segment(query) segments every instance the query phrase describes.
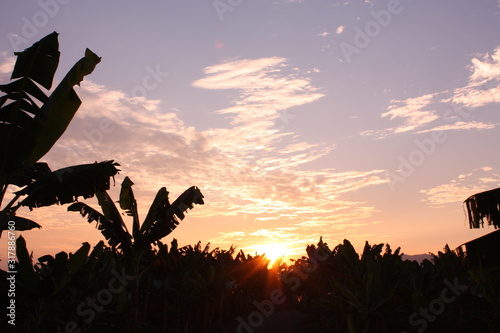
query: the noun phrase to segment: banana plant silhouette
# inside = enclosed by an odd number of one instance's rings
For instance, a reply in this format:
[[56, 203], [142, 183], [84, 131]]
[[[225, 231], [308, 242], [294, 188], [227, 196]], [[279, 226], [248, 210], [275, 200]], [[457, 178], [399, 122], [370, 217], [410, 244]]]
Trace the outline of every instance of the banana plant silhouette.
[[476, 228], [484, 227], [484, 221], [489, 225], [493, 225], [495, 229], [500, 228], [500, 188], [496, 188], [494, 189], [474, 194], [468, 198], [463, 203], [466, 207], [469, 224], [471, 229]]
[[[31, 185], [43, 177], [46, 185], [56, 178], [61, 183], [70, 176], [74, 180], [79, 177], [74, 177], [77, 172], [95, 168], [110, 170], [107, 177], [93, 178], [97, 183], [80, 181], [81, 185], [87, 184], [86, 189], [75, 193], [48, 193], [46, 200], [51, 194], [53, 199], [39, 202], [37, 206], [51, 204], [71, 198], [76, 199], [80, 192], [85, 198], [94, 194], [88, 191], [92, 184], [99, 188], [105, 188], [110, 178], [118, 171], [113, 167], [108, 168], [103, 164], [89, 165], [67, 168], [52, 172], [46, 163], [37, 163], [51, 148], [64, 132], [82, 103], [73, 87], [81, 82], [85, 76], [92, 72], [101, 59], [87, 48], [84, 55], [71, 69], [49, 96], [41, 89], [51, 90], [55, 72], [58, 66], [60, 53], [57, 33], [53, 32], [40, 40], [22, 52], [15, 52], [17, 59], [11, 77], [11, 83], [0, 86], [5, 95], [0, 96], [0, 206], [10, 184], [26, 188], [15, 193], [15, 197], [0, 212], [0, 237], [2, 230], [8, 229], [7, 221], [14, 221], [15, 230], [29, 230], [33, 228], [41, 228], [39, 224], [28, 219], [16, 216], [16, 211], [20, 205], [14, 206], [21, 195], [37, 192], [41, 194], [45, 188], [39, 182], [37, 186]], [[66, 192], [76, 187], [70, 185], [65, 187]], [[28, 204], [28, 200], [23, 203], [31, 208], [36, 207]], [[62, 194], [63, 200], [56, 199]], [[59, 184], [59, 190], [64, 187]], [[28, 191], [26, 186], [31, 186]], [[93, 172], [83, 172], [89, 174]]]
[[130, 234], [118, 209], [106, 191], [97, 191], [96, 194], [102, 213], [82, 202], [73, 203], [68, 207], [68, 211], [75, 211], [86, 217], [89, 223], [96, 222], [98, 228], [105, 237], [111, 247], [121, 249], [125, 255], [147, 252], [151, 249], [151, 244], [170, 234], [184, 218], [186, 210], [194, 208], [194, 204], [204, 204], [202, 192], [194, 185], [185, 191], [170, 205], [168, 193], [165, 187], [160, 188], [142, 224], [140, 224], [137, 203], [132, 188], [134, 183], [126, 176], [121, 185], [120, 197], [118, 202], [120, 207], [127, 215], [132, 217], [132, 234]]
[[[170, 205], [168, 196], [169, 192], [163, 187], [159, 189], [142, 224], [140, 224], [137, 203], [132, 188], [134, 183], [126, 176], [121, 185], [120, 198], [118, 202], [125, 214], [132, 217], [132, 236], [128, 231], [126, 226], [118, 209], [106, 191], [97, 191], [96, 194], [102, 213], [82, 202], [73, 203], [68, 207], [68, 211], [75, 211], [87, 218], [88, 223], [96, 222], [99, 229], [113, 249], [117, 248], [121, 249], [125, 260], [125, 268], [135, 277], [130, 286], [130, 307], [128, 332], [133, 332], [139, 320], [141, 311], [140, 306], [140, 281], [145, 272], [151, 268], [151, 264], [156, 257], [150, 245], [171, 233], [184, 218], [186, 210], [194, 208], [194, 204], [204, 204], [202, 192], [194, 185], [185, 191]], [[141, 267], [145, 263], [145, 268]]]

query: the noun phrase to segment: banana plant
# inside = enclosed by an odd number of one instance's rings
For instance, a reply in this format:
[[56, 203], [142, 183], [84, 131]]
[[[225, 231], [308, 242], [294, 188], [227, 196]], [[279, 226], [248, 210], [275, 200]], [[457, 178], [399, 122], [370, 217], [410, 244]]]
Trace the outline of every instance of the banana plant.
[[31, 211], [35, 208], [57, 204], [65, 204], [75, 202], [79, 197], [88, 198], [93, 197], [97, 191], [104, 191], [110, 188], [110, 178], [114, 177], [120, 170], [116, 168], [119, 164], [111, 160], [97, 163], [78, 165], [51, 171], [47, 164], [43, 163], [37, 163], [31, 167], [27, 168], [25, 172], [9, 178], [9, 182], [18, 186], [24, 186], [21, 190], [14, 192], [14, 197], [0, 212], [0, 233], [10, 227], [9, 222], [14, 221], [15, 230], [28, 230], [41, 227], [38, 223], [26, 218], [17, 216], [16, 213], [19, 208], [23, 206], [28, 207]]
[[[12, 82], [0, 86], [0, 90], [5, 93], [0, 99], [0, 208], [9, 185], [26, 186], [51, 172], [46, 163], [37, 163], [51, 148], [65, 131], [81, 104], [80, 100], [73, 87], [81, 82], [85, 76], [92, 72], [101, 59], [90, 50], [86, 49], [85, 54], [71, 69], [49, 96], [44, 90], [51, 90], [54, 75], [58, 65], [60, 56], [58, 38], [58, 34], [53, 32], [40, 40], [22, 52], [15, 52], [17, 59], [11, 77]], [[15, 216], [15, 212], [11, 208], [19, 197], [17, 193], [15, 198], [0, 213], [0, 231], [7, 229], [7, 221], [15, 220], [15, 230], [28, 230], [41, 227], [36, 222]]]
[[164, 186], [159, 189], [142, 224], [140, 224], [137, 203], [132, 188], [134, 183], [126, 176], [121, 185], [120, 198], [118, 202], [120, 207], [127, 215], [132, 217], [132, 234], [130, 234], [116, 205], [106, 191], [95, 191], [102, 213], [82, 202], [77, 202], [70, 205], [67, 211], [75, 211], [86, 217], [89, 223], [96, 222], [98, 228], [105, 237], [110, 246], [118, 248], [128, 255], [134, 249], [148, 251], [152, 244], [171, 233], [184, 218], [186, 210], [194, 208], [194, 204], [204, 204], [202, 192], [194, 185], [185, 191], [171, 204], [168, 197], [169, 193]]
[[500, 188], [494, 189], [475, 194], [471, 196], [464, 201], [464, 205], [466, 206], [470, 229], [484, 227], [485, 220], [489, 225], [493, 225], [495, 229], [500, 227], [500, 211], [499, 207], [500, 201]]
[[93, 251], [89, 258], [90, 247], [89, 243], [85, 243], [74, 253], [59, 252], [54, 256], [47, 255], [40, 258], [38, 264], [34, 264], [23, 237], [19, 236], [16, 241], [16, 249], [18, 261], [15, 266], [18, 272], [16, 283], [17, 287], [16, 296], [19, 306], [18, 312], [19, 320], [26, 331], [41, 332], [38, 327], [47, 325], [54, 316], [55, 303], [53, 300], [57, 299], [57, 295], [67, 289], [75, 279], [77, 279], [81, 268], [90, 260], [96, 251]]
[[[68, 207], [68, 211], [75, 211], [87, 218], [88, 223], [96, 222], [99, 229], [113, 249], [117, 248], [121, 250], [125, 257], [127, 270], [135, 277], [130, 287], [130, 297], [129, 332], [133, 332], [132, 328], [137, 327], [140, 316], [140, 284], [141, 278], [150, 268], [155, 257], [150, 244], [155, 243], [172, 232], [177, 226], [180, 220], [184, 219], [186, 210], [194, 208], [194, 204], [204, 204], [202, 192], [194, 185], [185, 191], [171, 204], [168, 197], [169, 192], [164, 187], [160, 188], [142, 224], [140, 224], [137, 203], [132, 188], [134, 183], [126, 176], [121, 185], [120, 197], [118, 202], [120, 207], [127, 215], [132, 217], [132, 234], [130, 234], [117, 207], [106, 191], [95, 191], [102, 213], [82, 202], [73, 203]], [[148, 263], [145, 267], [141, 268], [144, 258]]]

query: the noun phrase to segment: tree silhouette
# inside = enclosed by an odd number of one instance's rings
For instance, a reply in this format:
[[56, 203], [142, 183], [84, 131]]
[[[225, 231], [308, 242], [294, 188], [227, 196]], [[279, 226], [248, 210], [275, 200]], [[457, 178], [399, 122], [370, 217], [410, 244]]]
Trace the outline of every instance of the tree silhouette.
[[[81, 82], [85, 76], [91, 73], [101, 58], [87, 48], [84, 56], [75, 64], [49, 96], [42, 89], [51, 90], [54, 75], [58, 66], [60, 53], [57, 33], [53, 32], [23, 51], [14, 53], [17, 58], [9, 84], [0, 85], [0, 90], [5, 93], [0, 99], [0, 207], [10, 184], [25, 188], [15, 193], [14, 197], [0, 212], [0, 233], [8, 228], [7, 221], [14, 221], [15, 230], [28, 230], [41, 227], [37, 222], [16, 215], [16, 210], [24, 204], [30, 208], [74, 201], [79, 196], [89, 197], [94, 195], [95, 189], [109, 189], [109, 178], [118, 172], [111, 161], [92, 165], [85, 165], [63, 169], [52, 172], [47, 164], [38, 162], [51, 148], [64, 132], [81, 104], [80, 100], [73, 87]], [[29, 195], [20, 204], [15, 204], [24, 195]], [[98, 177], [87, 177], [97, 171]], [[78, 180], [84, 173], [87, 178]]]
[[496, 188], [491, 190], [475, 194], [466, 199], [464, 202], [467, 212], [470, 228], [477, 228], [484, 227], [485, 220], [489, 225], [493, 225], [496, 229], [500, 227], [500, 188]]
[[127, 215], [132, 217], [132, 234], [129, 233], [118, 209], [106, 191], [97, 191], [96, 194], [102, 213], [82, 202], [76, 202], [68, 207], [68, 211], [77, 211], [90, 222], [96, 222], [99, 229], [112, 247], [120, 248], [126, 255], [134, 249], [141, 250], [147, 250], [151, 249], [151, 244], [170, 234], [184, 218], [187, 210], [193, 208], [194, 204], [204, 204], [202, 192], [194, 185], [185, 191], [171, 204], [168, 197], [169, 192], [163, 187], [159, 189], [142, 224], [140, 224], [136, 200], [132, 188], [134, 184], [127, 176], [121, 185], [120, 198], [118, 202], [120, 207]]

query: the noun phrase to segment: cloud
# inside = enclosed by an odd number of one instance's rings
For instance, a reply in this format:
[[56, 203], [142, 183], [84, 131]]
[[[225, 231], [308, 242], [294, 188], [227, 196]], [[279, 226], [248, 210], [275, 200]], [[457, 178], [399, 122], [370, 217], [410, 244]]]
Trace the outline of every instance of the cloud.
[[341, 25], [342, 26], [337, 27], [336, 32], [336, 34], [340, 34], [345, 30], [345, 26]]
[[471, 59], [471, 63], [468, 67], [471, 73], [469, 77], [469, 81], [466, 86], [455, 89], [452, 99], [452, 102], [466, 107], [478, 107], [493, 103], [500, 103], [500, 47], [496, 47], [492, 54], [486, 53]]
[[459, 121], [452, 124], [443, 125], [428, 129], [417, 132], [418, 134], [425, 133], [433, 131], [440, 131], [461, 130], [470, 130], [474, 129], [479, 130], [485, 130], [494, 128], [497, 124], [486, 123], [473, 121], [469, 122]]
[[[383, 129], [374, 129], [361, 132], [361, 136], [373, 136], [377, 138], [383, 138], [391, 135], [408, 132], [422, 133], [440, 130], [465, 130], [476, 129], [481, 130], [494, 128], [497, 124], [488, 124], [472, 120], [468, 114], [464, 116], [463, 108], [472, 107], [477, 108], [488, 104], [500, 102], [500, 47], [496, 47], [492, 53], [481, 54], [471, 59], [471, 63], [468, 67], [469, 71], [468, 83], [464, 86], [455, 88], [451, 90], [440, 91], [402, 100], [391, 100], [386, 112], [381, 113], [381, 117], [388, 117], [391, 121], [398, 120], [403, 120], [403, 124]], [[440, 124], [429, 129], [430, 123], [449, 122], [453, 118], [459, 118], [454, 123]], [[450, 117], [450, 112], [455, 114]], [[439, 111], [445, 109], [446, 111]]]
[[454, 91], [453, 102], [468, 107], [479, 107], [487, 104], [500, 102], [500, 47], [497, 47], [492, 54], [486, 53], [481, 55], [481, 54], [471, 60], [469, 81], [468, 85], [457, 89]]
[[492, 86], [493, 82], [482, 86], [473, 85], [462, 88], [455, 89], [455, 94], [453, 98], [453, 103], [461, 104], [467, 107], [478, 107], [486, 105], [492, 103], [500, 103], [500, 83], [494, 83], [496, 86]]
[[16, 57], [7, 55], [7, 52], [0, 52], [0, 78], [2, 82], [3, 83], [9, 80], [11, 74], [14, 68]]
[[251, 60], [237, 60], [218, 65], [207, 67], [204, 71], [207, 76], [194, 82], [193, 86], [206, 89], [238, 89], [242, 92], [239, 99], [233, 107], [218, 110], [217, 114], [234, 114], [233, 124], [249, 123], [257, 120], [262, 121], [274, 120], [280, 116], [279, 111], [285, 110], [292, 107], [313, 102], [324, 96], [313, 87], [308, 79], [298, 77], [296, 73], [285, 73], [287, 69], [285, 63], [287, 59], [276, 57]]
[[498, 187], [500, 180], [500, 174], [496, 172], [489, 166], [479, 168], [475, 169], [465, 174], [461, 174], [447, 183], [428, 189], [421, 190], [420, 192], [426, 196], [423, 201], [428, 203], [429, 206], [434, 207], [442, 207], [447, 204], [453, 204], [462, 202], [470, 196], [474, 194]]
[[481, 82], [488, 81], [494, 79], [500, 79], [500, 47], [497, 47], [492, 54], [487, 53], [471, 60], [472, 64], [470, 67], [472, 73], [470, 76], [470, 81], [475, 82]]
[[223, 232], [219, 233], [219, 237], [212, 239], [212, 242], [217, 243], [227, 243], [236, 242], [240, 241], [244, 239], [246, 235], [245, 232], [241, 231], [237, 231], [233, 232]]
[[391, 104], [386, 112], [382, 113], [380, 117], [387, 117], [391, 120], [399, 118], [403, 120], [403, 124], [399, 126], [380, 130], [369, 130], [361, 132], [360, 135], [365, 136], [374, 136], [378, 138], [383, 138], [390, 135], [412, 131], [438, 119], [439, 117], [434, 110], [429, 110], [428, 107], [436, 101], [436, 94], [428, 94], [419, 97], [404, 99], [406, 100], [390, 100]]
[[418, 128], [439, 118], [434, 111], [428, 110], [422, 110], [432, 103], [435, 94], [428, 94], [419, 97], [406, 99], [401, 101], [397, 100], [390, 101], [393, 103], [389, 106], [389, 110], [381, 115], [383, 117], [388, 117], [392, 120], [399, 117], [405, 120], [404, 124], [394, 129], [394, 133], [399, 133], [409, 131]]
[[[54, 169], [77, 164], [113, 159], [121, 164], [121, 173], [117, 181], [127, 175], [135, 182], [135, 191], [141, 216], [145, 215], [156, 192], [161, 186], [166, 186], [173, 200], [188, 186], [197, 185], [205, 196], [206, 205], [190, 212], [190, 217], [210, 219], [245, 219], [254, 223], [218, 229], [211, 242], [237, 243], [243, 246], [249, 242], [269, 241], [278, 235], [288, 235], [291, 243], [303, 241], [304, 230], [311, 238], [319, 239], [315, 226], [321, 226], [324, 234], [331, 234], [348, 224], [354, 229], [364, 224], [376, 210], [363, 202], [348, 200], [343, 196], [358, 190], [387, 182], [384, 170], [344, 171], [314, 168], [311, 163], [329, 154], [335, 146], [324, 142], [304, 142], [295, 134], [287, 131], [287, 125], [296, 120], [291, 115], [294, 107], [318, 101], [323, 95], [299, 69], [289, 67], [285, 58], [268, 58], [235, 60], [207, 67], [203, 70], [204, 76], [191, 84], [197, 89], [230, 89], [239, 93], [231, 106], [212, 112], [229, 118], [231, 127], [199, 130], [180, 119], [178, 115], [182, 110], [167, 108], [158, 100], [130, 96], [126, 93], [86, 80], [76, 90], [83, 103], [67, 131], [44, 159]], [[118, 192], [118, 186], [111, 191]], [[238, 242], [244, 238], [246, 243]]]

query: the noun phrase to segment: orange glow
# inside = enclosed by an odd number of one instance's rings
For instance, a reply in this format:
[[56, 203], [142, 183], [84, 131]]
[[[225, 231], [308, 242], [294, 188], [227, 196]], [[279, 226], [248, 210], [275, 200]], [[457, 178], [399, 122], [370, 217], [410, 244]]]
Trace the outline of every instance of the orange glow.
[[271, 264], [275, 262], [278, 259], [283, 257], [288, 254], [290, 254], [291, 251], [286, 245], [278, 243], [267, 243], [269, 244], [264, 244], [254, 245], [253, 248], [257, 253], [258, 254], [265, 254], [265, 255], [271, 262]]

